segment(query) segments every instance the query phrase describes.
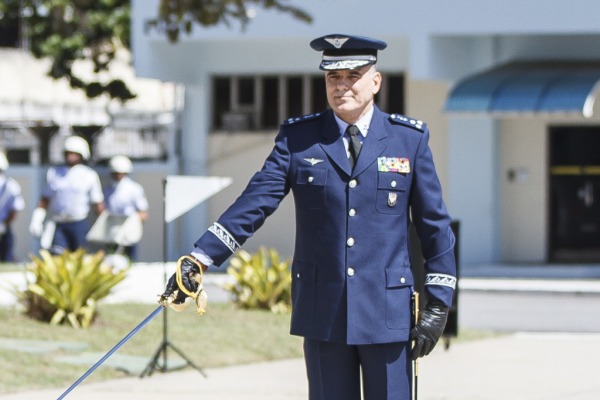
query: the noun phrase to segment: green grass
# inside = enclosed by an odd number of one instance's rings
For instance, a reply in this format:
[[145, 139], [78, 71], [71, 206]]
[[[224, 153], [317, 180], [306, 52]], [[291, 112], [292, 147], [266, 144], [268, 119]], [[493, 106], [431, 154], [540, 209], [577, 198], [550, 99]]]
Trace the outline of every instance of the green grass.
[[[258, 311], [237, 310], [228, 304], [211, 304], [207, 313], [199, 317], [195, 312], [195, 307], [191, 306], [182, 313], [168, 311], [168, 340], [186, 355], [194, 364], [205, 368], [298, 357], [302, 357], [302, 342], [300, 338], [289, 335], [289, 315]], [[130, 304], [100, 305], [98, 318], [89, 330], [79, 330], [66, 326], [52, 326], [29, 319], [16, 310], [0, 308], [0, 338], [84, 342], [89, 345], [86, 351], [105, 354], [157, 307], [152, 305]], [[50, 387], [68, 387], [94, 364], [80, 366], [56, 362], [56, 355], [71, 354], [64, 351], [36, 354], [0, 349], [0, 393], [4, 393]], [[163, 314], [161, 313], [118, 350], [117, 354], [146, 356], [149, 362], [163, 340]], [[125, 372], [110, 368], [100, 367], [85, 381], [93, 381], [126, 376]]]
[[[180, 313], [168, 311], [167, 338], [195, 364], [204, 368], [209, 368], [279, 359], [302, 357], [302, 339], [289, 334], [289, 314], [275, 314], [265, 311], [242, 310], [236, 309], [230, 304], [209, 304], [208, 312], [202, 316], [197, 315], [193, 306]], [[85, 351], [105, 354], [155, 309], [155, 305], [129, 304], [100, 304], [98, 317], [90, 329], [79, 330], [66, 326], [52, 326], [27, 318], [18, 310], [0, 307], [0, 338], [39, 340], [86, 343], [88, 347]], [[95, 358], [89, 365], [74, 365], [58, 362], [56, 356], [73, 354], [65, 350], [48, 353], [30, 353], [0, 349], [0, 393], [16, 392], [44, 388], [67, 388], [88, 370], [100, 357]], [[148, 363], [163, 341], [163, 313], [151, 321], [113, 355], [133, 355], [147, 357]], [[87, 378], [86, 382], [96, 381], [127, 376], [127, 373], [103, 365]], [[451, 338], [451, 343], [482, 339], [495, 335], [495, 333], [460, 329], [458, 338]]]

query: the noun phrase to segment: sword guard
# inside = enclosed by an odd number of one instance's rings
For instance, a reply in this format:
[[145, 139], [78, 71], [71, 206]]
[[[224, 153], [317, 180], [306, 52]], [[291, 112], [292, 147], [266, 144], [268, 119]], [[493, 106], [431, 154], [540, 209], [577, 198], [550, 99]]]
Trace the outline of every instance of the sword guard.
[[[203, 285], [203, 269], [201, 264], [193, 257], [185, 255], [179, 258], [176, 264], [175, 278], [177, 283], [178, 289], [166, 297], [159, 295], [158, 302], [164, 307], [168, 307], [177, 312], [183, 311], [191, 303], [186, 300], [181, 303], [176, 303], [180, 291], [188, 297], [192, 298], [196, 305], [196, 312], [200, 315], [205, 314], [208, 303], [208, 297]], [[182, 274], [183, 274], [181, 266], [184, 259], [187, 259], [195, 264], [198, 268], [199, 272], [190, 276], [191, 279], [198, 283], [198, 286], [197, 290], [193, 292], [188, 290], [183, 283]]]

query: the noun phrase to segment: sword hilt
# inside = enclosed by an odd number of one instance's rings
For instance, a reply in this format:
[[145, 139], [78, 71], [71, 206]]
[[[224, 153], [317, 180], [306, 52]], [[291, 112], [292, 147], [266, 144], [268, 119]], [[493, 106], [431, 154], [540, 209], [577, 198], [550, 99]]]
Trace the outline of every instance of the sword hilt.
[[[180, 290], [195, 301], [197, 309], [197, 313], [201, 315], [206, 312], [207, 302], [208, 301], [206, 292], [203, 286], [203, 266], [193, 256], [185, 255], [178, 259], [176, 266], [176, 282]], [[199, 272], [192, 275], [190, 278], [198, 283], [198, 288], [196, 292], [192, 292], [187, 289], [183, 283], [182, 275], [183, 273], [181, 268], [182, 262], [187, 259], [194, 263], [198, 268]]]

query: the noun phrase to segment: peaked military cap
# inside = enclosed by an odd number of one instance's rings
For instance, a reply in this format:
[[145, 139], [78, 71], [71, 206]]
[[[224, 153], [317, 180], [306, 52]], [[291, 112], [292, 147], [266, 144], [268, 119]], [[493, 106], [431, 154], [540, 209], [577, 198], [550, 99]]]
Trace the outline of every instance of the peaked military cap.
[[317, 38], [310, 42], [311, 48], [318, 51], [323, 51], [322, 60], [320, 64], [319, 69], [326, 71], [332, 70], [353, 69], [359, 68], [368, 65], [375, 64], [377, 60], [377, 51], [385, 49], [388, 45], [383, 41], [366, 37], [341, 34], [330, 34]]

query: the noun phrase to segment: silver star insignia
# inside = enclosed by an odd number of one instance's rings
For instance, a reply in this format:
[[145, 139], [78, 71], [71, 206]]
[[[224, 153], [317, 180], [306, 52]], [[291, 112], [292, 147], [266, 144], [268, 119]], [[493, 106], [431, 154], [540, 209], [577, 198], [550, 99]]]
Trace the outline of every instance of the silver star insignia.
[[311, 164], [311, 166], [313, 166], [324, 161], [325, 160], [320, 159], [310, 158], [304, 158], [305, 161]]

